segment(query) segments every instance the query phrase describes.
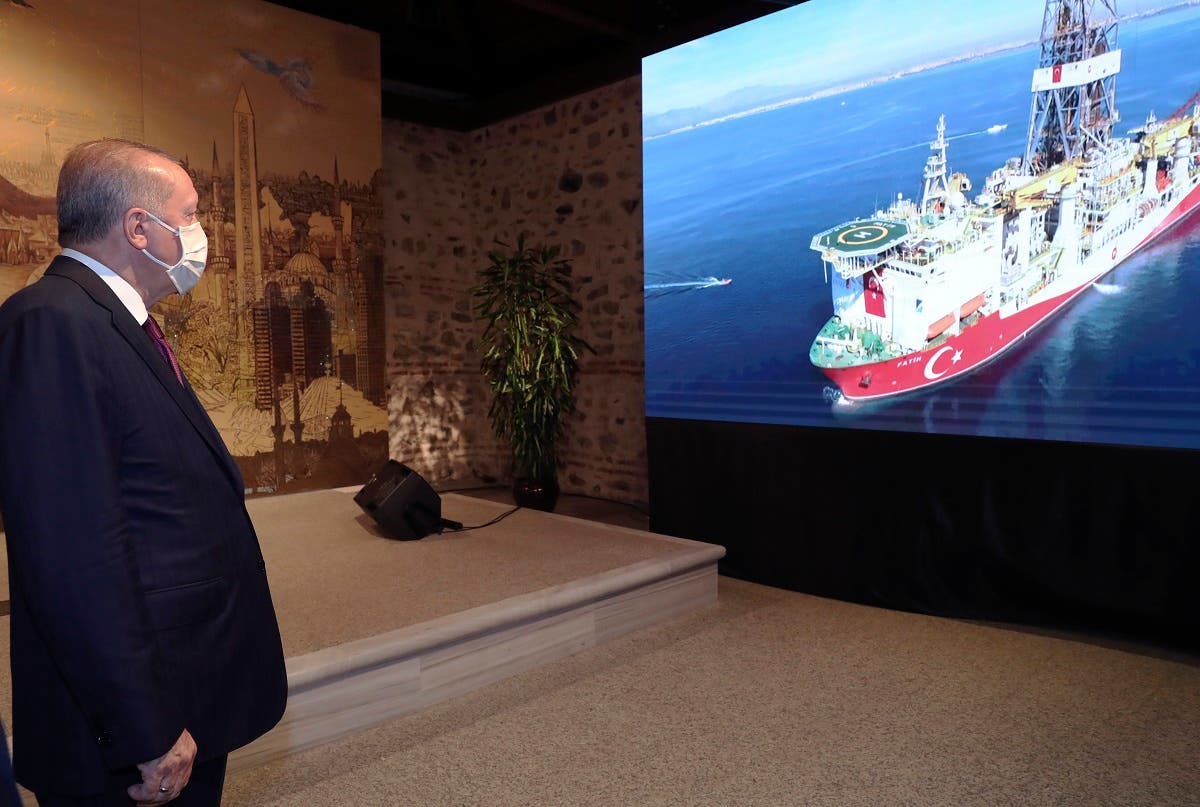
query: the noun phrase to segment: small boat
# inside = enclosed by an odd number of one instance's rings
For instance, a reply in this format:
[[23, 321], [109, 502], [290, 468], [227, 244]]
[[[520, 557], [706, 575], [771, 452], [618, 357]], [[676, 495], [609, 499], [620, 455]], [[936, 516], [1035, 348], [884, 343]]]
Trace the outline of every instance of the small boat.
[[997, 124], [990, 126], [986, 130], [988, 134], [996, 134], [1003, 131], [1007, 128], [1008, 124]]

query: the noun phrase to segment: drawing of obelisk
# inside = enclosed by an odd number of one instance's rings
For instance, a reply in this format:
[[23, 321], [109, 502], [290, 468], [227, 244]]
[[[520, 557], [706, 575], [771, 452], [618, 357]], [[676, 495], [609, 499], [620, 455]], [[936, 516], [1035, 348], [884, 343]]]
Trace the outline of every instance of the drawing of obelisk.
[[254, 114], [244, 85], [242, 85], [233, 112], [233, 158], [234, 188], [235, 253], [237, 266], [235, 316], [238, 363], [235, 394], [238, 399], [248, 401], [253, 400], [255, 391], [253, 348], [253, 328], [251, 308], [262, 292], [262, 252], [259, 233], [261, 229], [258, 189], [258, 176]]

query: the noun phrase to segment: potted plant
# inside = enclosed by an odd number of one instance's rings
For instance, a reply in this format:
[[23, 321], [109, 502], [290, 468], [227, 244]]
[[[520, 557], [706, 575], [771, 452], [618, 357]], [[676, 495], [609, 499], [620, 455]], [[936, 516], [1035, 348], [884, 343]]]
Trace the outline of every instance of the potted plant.
[[563, 430], [563, 418], [574, 410], [576, 381], [581, 350], [593, 348], [575, 334], [580, 306], [573, 296], [570, 262], [560, 256], [560, 246], [527, 244], [527, 233], [521, 232], [514, 247], [497, 240], [498, 248], [488, 253], [489, 263], [477, 272], [477, 284], [470, 290], [477, 300], [475, 310], [484, 327], [480, 340], [481, 369], [488, 381], [493, 397], [488, 413], [497, 437], [507, 442], [512, 450], [514, 500], [521, 506], [553, 511], [558, 497], [558, 446]]

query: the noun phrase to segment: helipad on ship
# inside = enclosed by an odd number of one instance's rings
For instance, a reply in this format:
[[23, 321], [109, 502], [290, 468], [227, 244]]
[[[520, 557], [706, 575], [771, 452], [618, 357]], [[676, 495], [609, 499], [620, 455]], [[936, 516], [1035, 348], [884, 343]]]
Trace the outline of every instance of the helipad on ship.
[[847, 255], [876, 254], [889, 248], [901, 241], [909, 233], [905, 223], [875, 219], [870, 219], [842, 224], [818, 234], [813, 240], [815, 247], [831, 250]]

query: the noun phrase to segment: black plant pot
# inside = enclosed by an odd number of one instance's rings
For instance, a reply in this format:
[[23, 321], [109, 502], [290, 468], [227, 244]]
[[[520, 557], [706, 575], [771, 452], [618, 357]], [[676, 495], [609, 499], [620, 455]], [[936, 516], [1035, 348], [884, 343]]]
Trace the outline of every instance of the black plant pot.
[[556, 479], [544, 480], [537, 480], [525, 477], [519, 477], [513, 481], [513, 494], [515, 503], [522, 507], [550, 512], [554, 510], [559, 496], [559, 487]]

